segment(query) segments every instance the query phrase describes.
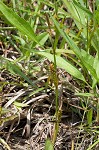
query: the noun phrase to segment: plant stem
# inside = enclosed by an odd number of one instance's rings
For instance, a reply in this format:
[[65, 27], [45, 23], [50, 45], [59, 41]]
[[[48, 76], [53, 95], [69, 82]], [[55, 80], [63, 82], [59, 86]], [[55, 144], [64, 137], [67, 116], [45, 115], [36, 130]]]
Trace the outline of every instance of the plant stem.
[[[55, 101], [56, 109], [55, 113], [56, 119], [54, 126], [54, 128], [52, 140], [53, 144], [55, 143], [57, 136], [59, 128], [60, 117], [59, 108], [58, 93], [59, 95], [58, 90], [58, 82], [57, 69], [56, 54], [56, 50], [58, 42], [59, 37], [59, 33], [57, 29], [56, 28], [56, 33], [55, 40], [53, 45], [53, 49], [54, 63], [54, 67], [55, 73], [54, 77], [56, 78], [54, 78], [55, 82], [54, 80], [55, 92]], [[57, 2], [58, 1], [54, 0], [55, 6], [55, 16], [57, 19], [57, 10], [58, 12], [57, 7]]]

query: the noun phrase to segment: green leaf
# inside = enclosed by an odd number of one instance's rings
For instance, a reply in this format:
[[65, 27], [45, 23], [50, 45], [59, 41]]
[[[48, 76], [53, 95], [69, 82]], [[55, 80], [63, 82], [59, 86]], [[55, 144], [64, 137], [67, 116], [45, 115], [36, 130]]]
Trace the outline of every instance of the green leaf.
[[93, 66], [96, 72], [98, 78], [99, 80], [99, 60], [96, 56], [94, 59], [94, 63]]
[[86, 52], [85, 50], [81, 49], [81, 52], [82, 60], [87, 60], [88, 64], [89, 63], [92, 67], [94, 62], [94, 57]]
[[29, 105], [15, 101], [14, 104], [16, 107], [21, 107], [19, 108], [23, 107], [27, 107]]
[[90, 73], [93, 79], [94, 77], [98, 82], [98, 78], [95, 67], [94, 66], [95, 61], [94, 63], [95, 59], [95, 58], [86, 52], [87, 51], [81, 50], [81, 60], [85, 68], [86, 66], [87, 69]]
[[13, 25], [20, 31], [25, 35], [29, 37], [29, 38], [37, 43], [39, 43], [35, 34], [33, 31], [33, 30], [29, 24], [28, 22], [27, 22], [16, 13], [9, 8], [1, 1], [0, 2], [0, 10], [2, 13], [11, 24]]
[[97, 11], [96, 9], [94, 15], [96, 23], [99, 24], [99, 5]]
[[99, 81], [99, 59], [97, 58], [97, 54], [94, 59], [93, 66], [94, 70], [95, 69], [97, 76], [98, 79], [94, 78], [93, 77], [92, 88], [95, 88], [96, 85]]
[[63, 36], [63, 37], [72, 49], [78, 58], [81, 58], [81, 53], [79, 48], [75, 43], [63, 30], [62, 28], [61, 30], [59, 23], [54, 19], [55, 18], [50, 15], [52, 19], [52, 20], [54, 23], [59, 32], [60, 32], [61, 36]]
[[[50, 35], [46, 32], [44, 32], [40, 34], [39, 33], [38, 40], [41, 46], [42, 44], [42, 47], [47, 40], [49, 36]], [[37, 46], [36, 45], [36, 43], [33, 43], [33, 47]]]
[[92, 150], [94, 146], [98, 145], [99, 141], [99, 139], [96, 141], [90, 146], [89, 147], [87, 150]]
[[[78, 46], [76, 44], [63, 30], [64, 29], [61, 29], [59, 24], [55, 19], [55, 18], [50, 15], [52, 19], [52, 20], [54, 23], [56, 27], [60, 33], [69, 45], [72, 49], [76, 55], [81, 61], [82, 65], [87, 68], [88, 72], [89, 71], [93, 78], [95, 78], [98, 82], [98, 80], [97, 76], [96, 71], [93, 67], [94, 66], [89, 64], [89, 59], [91, 63], [91, 59], [93, 62], [93, 58], [89, 55], [90, 56], [86, 55], [89, 57], [83, 57], [81, 53], [82, 53]], [[69, 5], [70, 9], [72, 8], [67, 0], [64, 2]]]
[[86, 21], [85, 16], [86, 14], [84, 10], [83, 10], [79, 7], [77, 7], [79, 6], [75, 4], [74, 1], [63, 0], [64, 3], [66, 7], [67, 8], [70, 15], [73, 19], [75, 23], [79, 30], [82, 28], [83, 28], [83, 32], [81, 33], [83, 36], [86, 35], [86, 25], [85, 27]]
[[90, 17], [92, 17], [93, 14], [90, 12], [90, 10], [85, 7], [84, 7], [80, 4], [74, 0], [75, 1], [73, 1], [75, 5], [79, 7], [79, 8], [83, 10], [83, 13], [85, 13]]
[[47, 139], [45, 143], [45, 150], [54, 150], [54, 148], [52, 142], [51, 143], [50, 139]]
[[[82, 80], [82, 81], [86, 82], [83, 75], [82, 75], [80, 71], [66, 60], [65, 60], [61, 57], [60, 56], [56, 56], [56, 60], [57, 66], [63, 69], [64, 69], [70, 74], [78, 79]], [[46, 57], [51, 61], [54, 62], [54, 58], [52, 54], [44, 52], [37, 52], [37, 54], [42, 55]]]
[[98, 81], [97, 75], [95, 69], [94, 70], [93, 66], [91, 66], [87, 60], [88, 59], [85, 60], [84, 58], [83, 61], [82, 61], [84, 65], [90, 73], [92, 76], [93, 77]]
[[23, 38], [20, 37], [15, 35], [12, 35], [13, 38], [17, 41], [19, 41], [22, 46], [25, 46], [26, 43]]
[[93, 111], [93, 109], [90, 109], [87, 113], [87, 119], [88, 125], [91, 125], [92, 123]]
[[23, 73], [19, 67], [20, 66], [18, 66], [15, 64], [11, 62], [7, 61], [7, 69], [13, 74], [15, 74], [20, 76], [31, 85], [34, 86], [33, 82]]
[[94, 89], [95, 88], [98, 81], [94, 78], [93, 77], [92, 84], [92, 89]]
[[88, 97], [93, 96], [94, 96], [94, 94], [88, 93], [75, 93], [75, 95], [80, 96]]

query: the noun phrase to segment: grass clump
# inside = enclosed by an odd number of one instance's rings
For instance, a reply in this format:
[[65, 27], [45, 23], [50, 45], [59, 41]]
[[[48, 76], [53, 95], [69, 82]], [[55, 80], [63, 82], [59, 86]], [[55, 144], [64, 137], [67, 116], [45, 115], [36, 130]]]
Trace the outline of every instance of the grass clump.
[[[24, 133], [27, 132], [30, 137], [31, 118], [33, 109], [39, 107], [45, 108], [45, 112], [40, 109], [41, 113], [45, 113], [53, 116], [52, 121], [54, 125], [53, 130], [51, 127], [51, 132], [46, 136], [47, 140], [46, 150], [50, 145], [52, 150], [55, 145], [55, 149], [57, 149], [57, 139], [60, 133], [60, 125], [62, 122], [63, 114], [71, 114], [71, 116], [75, 115], [79, 116], [79, 122], [74, 122], [81, 125], [75, 129], [79, 132], [74, 136], [77, 138], [71, 137], [70, 146], [69, 148], [78, 150], [82, 148], [88, 150], [98, 145], [98, 135], [99, 113], [98, 87], [99, 81], [99, 53], [98, 49], [99, 45], [98, 38], [98, 34], [99, 16], [98, 9], [99, 1], [86, 1], [82, 0], [76, 1], [77, 0], [70, 1], [66, 0], [56, 1], [58, 0], [50, 1], [41, 0], [37, 1], [17, 1], [8, 2], [0, 1], [0, 15], [1, 19], [0, 36], [1, 40], [0, 44], [1, 48], [0, 65], [1, 77], [0, 75], [1, 93], [1, 100], [0, 104], [1, 119], [0, 123], [1, 129], [5, 129], [5, 122], [9, 126], [12, 122], [14, 128], [13, 120], [19, 123], [18, 118], [20, 115], [22, 120], [27, 118], [27, 123], [24, 129]], [[52, 93], [54, 102], [51, 103], [47, 97]], [[52, 105], [50, 109], [46, 113], [46, 109], [50, 103]], [[40, 107], [39, 100], [45, 99], [45, 100]], [[69, 130], [73, 130], [73, 127], [69, 125]], [[76, 100], [72, 101], [72, 94]], [[91, 140], [91, 134], [93, 131], [93, 136]], [[68, 98], [64, 97], [64, 93]], [[10, 136], [7, 136], [7, 141]], [[70, 95], [68, 97], [68, 90]], [[26, 111], [25, 115], [22, 114]], [[91, 141], [88, 140], [88, 136]]]

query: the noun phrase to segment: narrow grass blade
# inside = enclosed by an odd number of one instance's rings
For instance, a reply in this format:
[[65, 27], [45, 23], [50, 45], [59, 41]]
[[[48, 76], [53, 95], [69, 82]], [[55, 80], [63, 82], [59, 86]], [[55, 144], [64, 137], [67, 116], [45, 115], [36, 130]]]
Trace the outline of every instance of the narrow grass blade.
[[82, 57], [81, 52], [81, 50], [79, 48], [71, 38], [61, 29], [58, 22], [51, 16], [52, 19], [55, 25], [60, 33], [67, 42], [74, 52], [79, 59], [80, 59], [84, 66], [85, 67], [89, 70], [92, 76], [97, 80], [98, 80], [96, 72], [94, 68], [89, 64], [88, 59], [87, 57], [87, 59], [84, 57]]
[[90, 97], [94, 96], [94, 94], [88, 93], [75, 93], [75, 95], [79, 96]]
[[90, 12], [92, 11], [90, 11], [85, 7], [84, 7], [80, 4], [74, 0], [73, 3], [81, 9], [83, 10], [83, 13], [85, 13], [90, 17], [92, 17], [93, 14]]
[[16, 102], [15, 100], [14, 105], [19, 108], [27, 107], [29, 105], [22, 103], [21, 103], [17, 101]]
[[84, 65], [91, 74], [93, 79], [93, 76], [98, 82], [99, 80], [96, 73], [95, 68], [94, 70], [93, 66], [90, 65], [87, 59], [85, 60], [86, 59], [82, 59], [82, 61]]
[[59, 23], [54, 19], [55, 18], [51, 16], [52, 20], [57, 28], [61, 35], [62, 37], [63, 35], [63, 37], [72, 49], [78, 58], [82, 58], [81, 57], [80, 49], [79, 48], [71, 38], [61, 29]]
[[2, 13], [11, 24], [13, 25], [20, 31], [25, 35], [29, 37], [31, 39], [37, 43], [39, 43], [36, 36], [33, 31], [33, 30], [29, 24], [28, 22], [27, 22], [17, 14], [9, 8], [1, 1], [0, 2], [0, 10]]
[[90, 146], [87, 150], [92, 150], [94, 146], [96, 146], [99, 142], [99, 141], [98, 139], [95, 143]]
[[11, 62], [7, 62], [7, 69], [13, 74], [19, 75], [20, 76], [31, 85], [34, 86], [34, 85], [30, 79], [23, 73], [19, 67], [20, 66], [18, 66]]
[[[86, 82], [84, 78], [84, 77], [79, 70], [67, 61], [62, 58], [63, 57], [57, 56], [56, 55], [56, 60], [57, 66], [63, 69], [64, 69], [73, 76], [77, 78], [78, 79], [82, 80], [82, 81]], [[52, 54], [44, 52], [38, 52], [36, 53], [44, 56], [47, 57], [50, 61], [54, 62], [54, 59]]]
[[[39, 33], [38, 40], [41, 46], [42, 44], [42, 47], [47, 40], [49, 36], [50, 35], [46, 32], [44, 32], [40, 34]], [[33, 43], [33, 47], [35, 47], [37, 43], [35, 43], [37, 42]]]
[[99, 60], [96, 56], [94, 59], [94, 63], [93, 66], [96, 72], [98, 78], [99, 80]]

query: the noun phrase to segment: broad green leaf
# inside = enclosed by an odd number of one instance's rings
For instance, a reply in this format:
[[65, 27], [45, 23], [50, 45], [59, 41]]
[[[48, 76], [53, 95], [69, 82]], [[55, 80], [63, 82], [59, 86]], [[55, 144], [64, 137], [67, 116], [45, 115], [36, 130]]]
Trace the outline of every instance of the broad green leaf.
[[[63, 69], [64, 69], [73, 76], [77, 78], [78, 79], [82, 80], [82, 81], [86, 82], [84, 78], [84, 77], [79, 70], [67, 61], [62, 58], [63, 57], [57, 56], [56, 55], [56, 60], [57, 66]], [[54, 58], [52, 54], [44, 52], [37, 52], [37, 54], [42, 55], [46, 57], [51, 61], [54, 62]]]
[[54, 150], [54, 148], [52, 142], [51, 143], [50, 139], [47, 139], [45, 143], [45, 150]]
[[29, 38], [37, 43], [39, 43], [35, 34], [33, 31], [33, 30], [29, 24], [28, 22], [27, 22], [16, 13], [5, 5], [1, 0], [0, 3], [0, 10], [9, 22], [13, 25], [20, 31], [25, 35], [29, 37]]

